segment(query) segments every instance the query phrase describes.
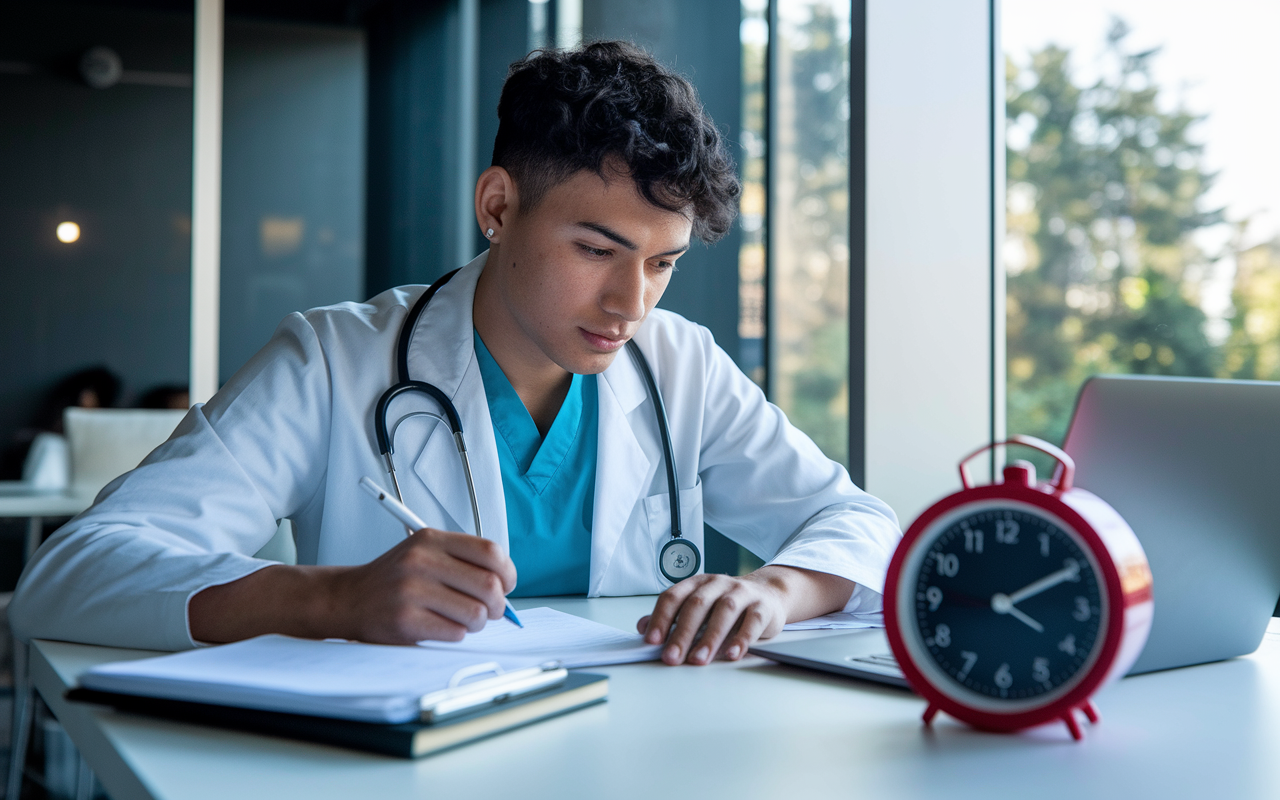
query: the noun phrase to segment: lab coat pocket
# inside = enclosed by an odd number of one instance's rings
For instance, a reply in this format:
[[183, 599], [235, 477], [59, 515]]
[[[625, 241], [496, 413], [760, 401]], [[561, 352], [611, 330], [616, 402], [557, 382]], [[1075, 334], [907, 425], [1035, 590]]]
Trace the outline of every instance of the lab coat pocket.
[[431, 432], [418, 456], [413, 463], [413, 469], [421, 484], [403, 480], [401, 488], [405, 497], [405, 503], [414, 509], [429, 526], [455, 531], [474, 534], [475, 528], [463, 466], [452, 433], [446, 424], [439, 424]]
[[[658, 552], [671, 537], [671, 515], [669, 494], [664, 492], [644, 499], [648, 537], [651, 545], [653, 572], [663, 588], [673, 584], [660, 573], [658, 563]], [[699, 477], [693, 487], [679, 490], [680, 518], [683, 536], [696, 546], [703, 555], [704, 563], [699, 569], [701, 573], [705, 565], [702, 484]]]

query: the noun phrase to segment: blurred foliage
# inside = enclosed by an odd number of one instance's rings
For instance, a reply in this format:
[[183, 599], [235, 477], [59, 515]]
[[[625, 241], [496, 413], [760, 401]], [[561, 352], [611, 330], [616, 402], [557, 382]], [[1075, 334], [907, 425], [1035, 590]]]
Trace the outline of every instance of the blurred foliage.
[[739, 257], [739, 338], [755, 342], [743, 342], [739, 355], [739, 365], [763, 388], [766, 380], [763, 348], [759, 346], [766, 335], [766, 231], [764, 223], [767, 211], [767, 113], [768, 42], [767, 1], [747, 0], [742, 5], [742, 86], [740, 156], [742, 183], [738, 223], [741, 230]]
[[1236, 269], [1232, 298], [1235, 313], [1232, 317], [1230, 333], [1224, 347], [1222, 374], [1228, 377], [1267, 380], [1280, 380], [1280, 240], [1247, 247], [1240, 246], [1246, 224], [1241, 224], [1234, 249]]
[[[1152, 77], [1151, 64], [1159, 50], [1133, 51], [1125, 45], [1130, 29], [1116, 18], [1106, 36], [1104, 76], [1088, 87], [1072, 83], [1069, 51], [1052, 45], [1033, 53], [1022, 67], [1010, 59], [1007, 68], [1008, 213], [1005, 261], [1008, 273], [1008, 429], [1061, 443], [1079, 387], [1093, 373], [1128, 373], [1217, 377], [1274, 377], [1280, 356], [1275, 333], [1280, 326], [1280, 285], [1276, 247], [1255, 248], [1256, 253], [1205, 252], [1196, 233], [1224, 222], [1222, 210], [1205, 209], [1204, 197], [1215, 177], [1203, 167], [1202, 148], [1190, 135], [1198, 117], [1181, 108], [1170, 111]], [[1237, 263], [1233, 316], [1219, 322], [1218, 336], [1201, 306], [1204, 284], [1234, 258]]]
[[835, 0], [791, 0], [778, 7], [774, 149], [775, 175], [772, 235], [774, 239], [773, 286], [774, 396], [794, 424], [806, 432], [830, 458], [848, 464], [848, 222], [849, 22], [847, 5], [838, 7]]

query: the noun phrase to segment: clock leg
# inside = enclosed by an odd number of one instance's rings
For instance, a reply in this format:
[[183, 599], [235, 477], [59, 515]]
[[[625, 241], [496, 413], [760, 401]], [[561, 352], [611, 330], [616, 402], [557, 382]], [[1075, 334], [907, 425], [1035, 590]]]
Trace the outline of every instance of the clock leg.
[[1097, 724], [1100, 719], [1099, 715], [1096, 709], [1090, 701], [1087, 700], [1082, 704], [1081, 709], [1092, 725], [1093, 724]]
[[1062, 716], [1062, 721], [1066, 724], [1073, 739], [1077, 741], [1082, 740], [1083, 736], [1082, 732], [1074, 715], [1074, 708]]
[[929, 704], [924, 713], [922, 718], [925, 725], [930, 725], [939, 710], [937, 706]]

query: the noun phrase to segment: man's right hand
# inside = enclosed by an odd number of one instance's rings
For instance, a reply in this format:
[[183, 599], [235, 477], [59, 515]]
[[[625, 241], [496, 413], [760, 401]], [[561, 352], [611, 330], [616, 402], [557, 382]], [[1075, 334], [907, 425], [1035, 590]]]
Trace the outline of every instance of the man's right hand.
[[517, 573], [511, 559], [493, 542], [473, 535], [422, 528], [368, 564], [353, 567], [271, 566], [233, 582], [204, 589], [189, 600], [188, 615], [192, 637], [199, 642], [228, 642], [268, 633], [279, 633], [309, 638], [344, 638], [376, 643], [408, 644], [425, 639], [457, 641], [503, 615], [505, 595], [515, 587]]

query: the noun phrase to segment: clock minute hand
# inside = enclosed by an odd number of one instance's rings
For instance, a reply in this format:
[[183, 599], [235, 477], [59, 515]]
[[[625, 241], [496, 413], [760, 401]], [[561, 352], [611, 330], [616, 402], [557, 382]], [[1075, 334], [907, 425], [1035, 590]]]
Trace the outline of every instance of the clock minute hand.
[[1077, 580], [1079, 576], [1079, 564], [1073, 559], [1067, 559], [1064, 568], [1046, 576], [1009, 595], [1008, 600], [1011, 605], [1038, 594], [1063, 582]]

